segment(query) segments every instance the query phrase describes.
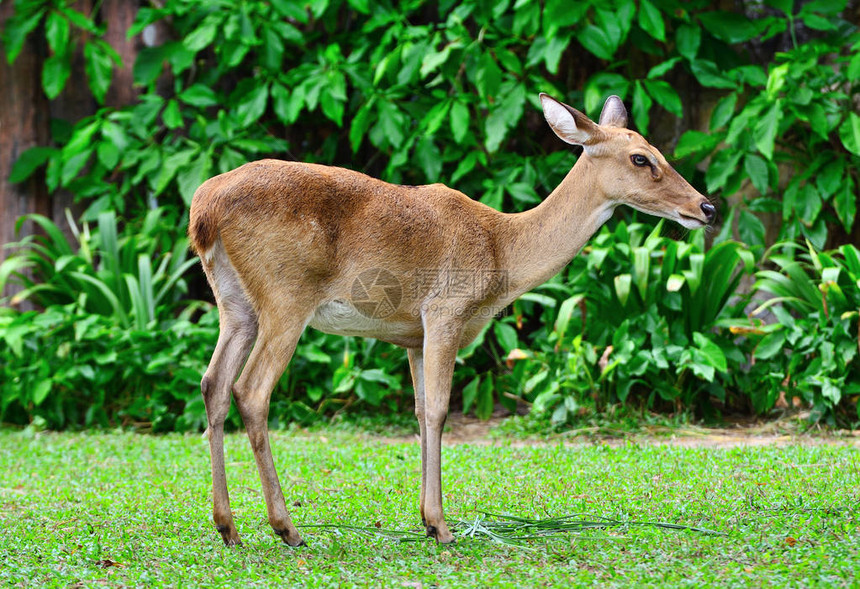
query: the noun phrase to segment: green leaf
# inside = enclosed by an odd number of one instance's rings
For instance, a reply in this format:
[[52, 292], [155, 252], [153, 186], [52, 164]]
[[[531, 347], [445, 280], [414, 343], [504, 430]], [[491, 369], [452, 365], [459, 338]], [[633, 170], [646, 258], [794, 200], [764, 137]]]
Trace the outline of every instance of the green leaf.
[[778, 353], [782, 351], [786, 336], [784, 330], [780, 330], [768, 334], [763, 337], [755, 348], [754, 354], [756, 360], [768, 360], [772, 358]]
[[649, 113], [652, 105], [652, 100], [645, 91], [641, 81], [636, 81], [633, 90], [633, 103], [632, 107], [633, 117], [637, 127], [643, 135], [647, 135], [648, 128], [650, 121], [650, 117]]
[[707, 60], [698, 59], [691, 62], [690, 66], [693, 73], [699, 82], [704, 86], [718, 88], [723, 88], [732, 89], [736, 88], [737, 83], [726, 77], [717, 67], [715, 63]]
[[421, 121], [421, 127], [423, 128], [423, 132], [429, 135], [435, 134], [439, 129], [446, 118], [451, 105], [451, 101], [445, 100], [434, 105]]
[[441, 172], [442, 162], [440, 151], [433, 140], [432, 136], [424, 136], [416, 143], [414, 155], [416, 161], [423, 171], [427, 182], [436, 182], [439, 178]]
[[294, 123], [297, 119], [305, 103], [305, 93], [304, 86], [298, 86], [291, 91], [277, 81], [272, 84], [271, 95], [275, 114], [281, 122], [288, 125]]
[[686, 279], [683, 275], [679, 274], [671, 274], [666, 283], [666, 290], [669, 292], [678, 292], [682, 288], [686, 281]]
[[400, 148], [405, 139], [408, 121], [408, 117], [393, 103], [387, 100], [382, 100], [377, 102], [377, 109], [378, 115], [377, 122], [371, 130], [371, 137], [375, 145], [388, 144], [395, 148]]
[[651, 68], [648, 72], [646, 76], [649, 79], [656, 79], [664, 75], [672, 69], [677, 63], [681, 61], [681, 57], [674, 57]]
[[146, 86], [154, 82], [161, 74], [164, 61], [164, 50], [163, 46], [143, 48], [137, 55], [133, 68], [133, 78], [135, 84]]
[[487, 150], [491, 153], [497, 151], [502, 141], [506, 136], [509, 129], [516, 126], [522, 116], [525, 103], [525, 86], [517, 83], [512, 90], [505, 93], [504, 98], [499, 102], [497, 107], [491, 112], [486, 121], [486, 142]]
[[776, 8], [780, 10], [788, 16], [792, 16], [792, 9], [794, 2], [793, 0], [765, 0], [765, 4]]
[[742, 43], [756, 37], [768, 24], [762, 20], [756, 21], [751, 19], [741, 12], [713, 11], [697, 15], [706, 30], [716, 37], [730, 44]]
[[189, 105], [199, 107], [216, 106], [219, 102], [216, 93], [209, 87], [200, 83], [195, 83], [178, 94], [177, 98], [182, 102]]
[[675, 158], [684, 158], [693, 154], [701, 154], [705, 155], [711, 152], [721, 139], [718, 135], [712, 135], [694, 130], [687, 130], [680, 138], [675, 148], [674, 155]]
[[860, 79], [860, 52], [856, 52], [852, 57], [846, 70], [846, 74], [849, 80], [854, 81]]
[[766, 85], [766, 93], [768, 100], [774, 100], [785, 84], [786, 80], [791, 64], [787, 63], [772, 68], [768, 75]]
[[177, 173], [179, 169], [187, 165], [190, 160], [195, 154], [196, 149], [187, 149], [175, 153], [165, 158], [153, 183], [153, 191], [156, 196], [164, 190]]
[[775, 145], [775, 140], [783, 114], [781, 106], [781, 99], [778, 99], [771, 107], [764, 116], [761, 117], [755, 127], [753, 135], [755, 140], [755, 145], [764, 156], [770, 161], [773, 157], [773, 153]]
[[499, 90], [502, 74], [501, 70], [496, 63], [489, 52], [485, 52], [482, 58], [475, 79], [476, 86], [482, 98], [495, 97]]
[[568, 0], [546, 0], [543, 10], [543, 27], [544, 35], [547, 39], [551, 39], [560, 30], [566, 29], [578, 23], [586, 13], [589, 8], [589, 4], [581, 2], [571, 2]]
[[167, 106], [164, 107], [164, 110], [161, 114], [161, 118], [164, 122], [164, 126], [170, 129], [176, 129], [182, 126], [182, 114], [179, 110], [179, 103], [172, 99], [167, 101]]
[[476, 416], [483, 421], [489, 419], [492, 415], [494, 407], [494, 383], [492, 373], [487, 373], [481, 384], [479, 389], [476, 410]]
[[456, 100], [451, 104], [450, 115], [450, 123], [452, 135], [456, 143], [462, 144], [469, 130], [470, 116], [468, 106], [464, 103]]
[[733, 92], [720, 100], [715, 107], [712, 113], [709, 127], [711, 131], [721, 128], [727, 124], [732, 118], [734, 114], [734, 110], [737, 103], [738, 94]]
[[749, 246], [755, 246], [764, 245], [765, 241], [765, 227], [762, 221], [755, 215], [747, 210], [742, 210], [738, 218], [738, 232], [741, 240]]
[[49, 379], [42, 380], [33, 387], [32, 396], [32, 401], [35, 406], [39, 406], [46, 399], [52, 388], [52, 381]]
[[96, 43], [85, 43], [84, 50], [85, 70], [91, 91], [96, 100], [99, 104], [103, 104], [111, 82], [113, 62], [110, 56]]
[[844, 184], [845, 161], [842, 157], [830, 162], [821, 169], [816, 175], [816, 185], [823, 198], [826, 200], [832, 195], [836, 193], [840, 186]]
[[853, 112], [850, 112], [847, 119], [840, 125], [839, 130], [840, 139], [847, 150], [855, 155], [860, 156], [860, 116]]
[[631, 274], [625, 274], [616, 275], [614, 278], [614, 282], [615, 292], [622, 306], [626, 306], [626, 304], [630, 294], [632, 282], [632, 278]]
[[97, 36], [100, 32], [93, 20], [82, 13], [64, 6], [59, 7], [59, 11], [75, 26]]
[[48, 99], [54, 99], [61, 93], [71, 73], [71, 65], [68, 56], [64, 54], [60, 54], [49, 57], [45, 60], [42, 71], [42, 86]]
[[559, 312], [554, 324], [554, 332], [557, 334], [559, 343], [563, 340], [568, 328], [576, 306], [580, 304], [585, 297], [581, 293], [564, 300], [559, 308]]
[[496, 321], [494, 325], [494, 332], [496, 336], [496, 339], [506, 354], [518, 347], [518, 338], [515, 328], [509, 324]]
[[683, 106], [680, 98], [676, 91], [668, 82], [661, 80], [652, 80], [648, 79], [643, 81], [651, 97], [665, 109], [680, 118], [683, 117]]
[[261, 54], [261, 61], [268, 70], [276, 72], [281, 69], [283, 60], [284, 46], [281, 36], [270, 26], [263, 26], [263, 40]]
[[197, 188], [207, 179], [211, 172], [211, 157], [208, 152], [203, 151], [188, 165], [183, 167], [177, 174], [177, 181], [181, 197], [186, 206], [190, 206], [193, 195]]
[[587, 50], [598, 58], [608, 61], [612, 59], [617, 47], [612, 42], [604, 30], [593, 25], [588, 25], [581, 30], [576, 36], [576, 40]]
[[666, 38], [665, 33], [665, 25], [660, 11], [648, 0], [641, 0], [638, 20], [640, 27], [651, 36], [660, 41], [665, 42]]
[[622, 100], [626, 98], [630, 84], [629, 80], [618, 74], [605, 72], [601, 72], [591, 77], [586, 83], [584, 94], [584, 99], [586, 110], [590, 113], [594, 113], [595, 120], [607, 96], [613, 94], [618, 95]]
[[476, 400], [478, 395], [478, 391], [481, 379], [480, 376], [476, 376], [462, 390], [463, 413], [467, 414]]
[[293, 0], [270, 0], [271, 5], [283, 16], [289, 19], [293, 19], [301, 23], [308, 23], [309, 17], [307, 10], [307, 5]]
[[801, 11], [800, 17], [804, 24], [811, 29], [822, 31], [828, 31], [835, 30], [837, 27], [831, 20], [814, 13], [808, 13], [804, 14], [804, 11]]
[[3, 39], [6, 51], [7, 62], [12, 65], [22, 49], [27, 36], [36, 28], [45, 12], [44, 7], [31, 14], [26, 14], [26, 10], [21, 7], [15, 6], [15, 14], [4, 23]]
[[[371, 120], [371, 115], [375, 102], [375, 97], [371, 97], [371, 99], [361, 106], [353, 119], [350, 127], [349, 138], [353, 153], [357, 152], [369, 127]], [[275, 89], [280, 88], [277, 84], [273, 89], [273, 97], [275, 93]]]
[[768, 192], [769, 182], [769, 175], [767, 163], [764, 159], [754, 154], [747, 154], [744, 161], [744, 167], [754, 187], [758, 190], [760, 194], [764, 195]]
[[336, 123], [338, 127], [343, 127], [343, 116], [345, 112], [345, 104], [344, 100], [338, 98], [331, 92], [327, 90], [323, 90], [321, 93], [320, 102], [321, 109], [324, 115], [331, 120]]
[[61, 185], [66, 186], [74, 179], [87, 163], [93, 151], [93, 147], [89, 147], [81, 151], [73, 152], [66, 160], [64, 158], [61, 175]]
[[833, 198], [833, 206], [839, 219], [846, 231], [850, 232], [852, 228], [856, 216], [858, 197], [855, 191], [855, 186], [853, 181], [849, 175], [845, 181], [837, 191]]
[[719, 152], [713, 157], [706, 173], [706, 183], [708, 192], [715, 192], [724, 186], [730, 175], [736, 171], [743, 152], [726, 149]]
[[121, 153], [119, 148], [114, 143], [107, 141], [99, 141], [97, 145], [97, 156], [100, 163], [108, 170], [113, 170], [117, 165], [120, 159]]
[[450, 56], [452, 48], [452, 44], [448, 44], [440, 52], [428, 52], [423, 58], [420, 72], [420, 76], [423, 78], [427, 77], [428, 75], [439, 68], [447, 61]]
[[693, 337], [695, 343], [710, 366], [721, 372], [726, 372], [728, 368], [725, 355], [719, 346], [704, 335], [698, 332], [694, 332]]
[[676, 47], [680, 55], [690, 61], [694, 61], [701, 43], [701, 29], [695, 25], [689, 24], [683, 24], [676, 30]]
[[269, 84], [261, 84], [254, 87], [241, 98], [236, 110], [240, 125], [243, 127], [247, 127], [257, 121], [264, 113], [266, 108], [269, 91]]
[[56, 149], [47, 147], [33, 147], [23, 152], [14, 163], [9, 178], [9, 183], [18, 183], [22, 182], [31, 176], [35, 170], [47, 162], [57, 151]]
[[196, 52], [210, 45], [214, 40], [223, 21], [222, 13], [214, 13], [207, 16], [198, 27], [183, 39], [183, 45], [188, 49]]
[[61, 13], [52, 11], [48, 15], [45, 22], [45, 33], [49, 47], [54, 54], [66, 54], [68, 50], [69, 35], [70, 29], [68, 20], [61, 15]]

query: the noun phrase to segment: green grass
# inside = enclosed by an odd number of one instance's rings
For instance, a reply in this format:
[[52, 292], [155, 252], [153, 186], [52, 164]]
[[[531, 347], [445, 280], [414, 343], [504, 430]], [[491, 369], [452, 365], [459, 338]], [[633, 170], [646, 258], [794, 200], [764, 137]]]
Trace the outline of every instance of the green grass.
[[112, 434], [33, 434], [0, 432], [0, 586], [261, 586], [593, 586], [853, 586], [860, 574], [860, 462], [857, 446], [820, 444], [728, 449], [689, 449], [639, 443], [618, 445], [462, 445], [443, 448], [443, 472], [448, 520], [474, 521], [481, 511], [543, 519], [575, 513], [581, 520], [607, 518], [622, 522], [662, 522], [715, 530], [722, 535], [638, 525], [592, 528], [514, 545], [496, 543], [481, 535], [442, 547], [428, 541], [402, 543], [380, 534], [350, 531], [350, 527], [405, 531], [419, 529], [417, 506], [420, 469], [417, 444], [388, 441], [346, 432], [273, 433], [274, 455], [296, 524], [337, 527], [300, 527], [309, 547], [294, 550], [280, 543], [268, 526], [254, 462], [246, 439], [238, 434], [227, 437], [228, 482], [243, 548], [226, 549], [211, 524], [208, 446], [199, 436]]

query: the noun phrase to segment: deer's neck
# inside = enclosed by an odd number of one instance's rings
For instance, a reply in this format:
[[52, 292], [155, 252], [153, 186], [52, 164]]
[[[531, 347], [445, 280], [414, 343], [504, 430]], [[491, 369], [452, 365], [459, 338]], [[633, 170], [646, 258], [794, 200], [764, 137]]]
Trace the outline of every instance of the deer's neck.
[[530, 290], [548, 280], [566, 266], [600, 227], [612, 215], [615, 205], [607, 201], [597, 185], [593, 163], [583, 154], [558, 187], [538, 206], [526, 212], [509, 215], [507, 219], [511, 239], [506, 239], [503, 258], [503, 269], [507, 271], [510, 294], [517, 296]]

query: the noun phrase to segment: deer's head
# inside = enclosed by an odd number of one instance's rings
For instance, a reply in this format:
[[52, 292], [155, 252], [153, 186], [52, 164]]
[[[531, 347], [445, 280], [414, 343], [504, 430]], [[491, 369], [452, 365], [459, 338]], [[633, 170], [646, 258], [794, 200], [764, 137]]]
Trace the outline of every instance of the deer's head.
[[689, 229], [702, 228], [714, 219], [715, 207], [672, 168], [663, 155], [639, 134], [627, 128], [627, 112], [619, 97], [610, 95], [603, 108], [597, 124], [581, 112], [544, 94], [540, 95], [546, 121], [563, 141], [584, 147], [584, 156], [593, 167], [599, 186], [613, 205], [626, 204], [640, 211], [674, 220]]

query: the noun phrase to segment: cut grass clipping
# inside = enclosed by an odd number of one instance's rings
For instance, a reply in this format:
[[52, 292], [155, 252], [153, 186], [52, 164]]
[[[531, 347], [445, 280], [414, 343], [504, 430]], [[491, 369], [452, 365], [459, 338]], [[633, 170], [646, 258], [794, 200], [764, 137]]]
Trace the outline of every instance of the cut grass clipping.
[[[579, 532], [589, 529], [602, 529], [620, 527], [642, 526], [675, 530], [686, 530], [705, 534], [726, 535], [722, 533], [704, 528], [659, 522], [620, 521], [608, 518], [578, 514], [542, 519], [535, 519], [484, 512], [480, 512], [473, 521], [451, 521], [453, 533], [459, 538], [481, 539], [485, 538], [501, 544], [517, 546], [523, 546], [526, 541], [558, 536]], [[337, 533], [342, 532], [349, 532], [395, 539], [401, 542], [413, 542], [427, 541], [431, 539], [422, 531], [410, 531], [388, 530], [374, 527], [322, 524], [318, 525], [308, 524], [296, 526], [305, 529], [324, 530]], [[590, 519], [575, 519], [583, 516]]]

